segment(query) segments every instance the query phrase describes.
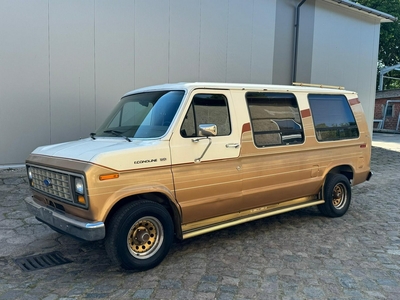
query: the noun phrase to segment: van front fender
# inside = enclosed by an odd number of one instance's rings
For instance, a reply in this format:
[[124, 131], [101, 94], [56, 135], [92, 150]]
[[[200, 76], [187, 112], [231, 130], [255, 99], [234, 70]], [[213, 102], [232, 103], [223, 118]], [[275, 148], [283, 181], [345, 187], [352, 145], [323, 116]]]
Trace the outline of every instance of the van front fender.
[[125, 202], [130, 201], [126, 199], [142, 198], [146, 198], [145, 194], [158, 194], [163, 195], [162, 199], [163, 198], [169, 202], [169, 205], [174, 206], [173, 210], [179, 214], [179, 218], [181, 215], [181, 209], [174, 196], [174, 192], [169, 189], [165, 186], [160, 184], [153, 184], [149, 185], [134, 185], [125, 187], [116, 191], [110, 195], [105, 201], [101, 207], [98, 207], [98, 215], [101, 216], [101, 220], [105, 221], [110, 213], [114, 207], [119, 206], [118, 204], [122, 202], [127, 203]]

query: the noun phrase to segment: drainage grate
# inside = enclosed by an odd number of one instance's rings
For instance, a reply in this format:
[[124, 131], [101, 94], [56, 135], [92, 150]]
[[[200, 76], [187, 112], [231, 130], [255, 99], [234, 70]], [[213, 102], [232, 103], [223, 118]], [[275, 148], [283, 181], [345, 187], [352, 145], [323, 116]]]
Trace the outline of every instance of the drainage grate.
[[62, 256], [61, 252], [56, 251], [50, 253], [31, 256], [15, 259], [15, 263], [24, 271], [32, 271], [61, 265], [73, 262], [72, 261]]

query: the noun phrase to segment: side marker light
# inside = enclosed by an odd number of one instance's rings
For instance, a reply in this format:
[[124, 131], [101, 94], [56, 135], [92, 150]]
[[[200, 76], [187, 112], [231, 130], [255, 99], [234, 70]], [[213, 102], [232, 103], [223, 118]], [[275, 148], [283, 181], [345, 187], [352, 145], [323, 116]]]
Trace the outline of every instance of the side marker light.
[[119, 174], [117, 173], [112, 173], [114, 174], [110, 174], [100, 175], [99, 177], [100, 181], [108, 180], [111, 179], [115, 179], [119, 178]]

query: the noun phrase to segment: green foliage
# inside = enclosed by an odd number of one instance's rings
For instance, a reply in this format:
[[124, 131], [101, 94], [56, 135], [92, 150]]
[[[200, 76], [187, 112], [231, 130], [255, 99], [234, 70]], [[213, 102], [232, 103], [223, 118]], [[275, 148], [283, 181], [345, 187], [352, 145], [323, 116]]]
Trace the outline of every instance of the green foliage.
[[[400, 63], [400, 23], [398, 22], [384, 23], [381, 24], [380, 39], [378, 61], [379, 59], [378, 69], [379, 69], [385, 66], [392, 66]], [[384, 12], [394, 16], [400, 19], [400, 0], [358, 0], [357, 3], [367, 6], [376, 10]], [[400, 80], [384, 79], [384, 89], [400, 88]], [[400, 78], [400, 71], [394, 70], [384, 75], [386, 76]]]

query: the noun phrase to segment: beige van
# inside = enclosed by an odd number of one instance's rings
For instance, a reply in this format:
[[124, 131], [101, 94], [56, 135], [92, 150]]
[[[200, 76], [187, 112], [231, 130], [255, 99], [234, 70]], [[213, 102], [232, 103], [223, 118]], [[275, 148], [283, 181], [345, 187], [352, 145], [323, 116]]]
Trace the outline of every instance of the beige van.
[[211, 83], [179, 83], [144, 88], [127, 93], [96, 132], [81, 140], [37, 148], [26, 160], [27, 172], [33, 197], [26, 200], [28, 209], [38, 219], [57, 231], [90, 241], [104, 239], [107, 252], [111, 259], [125, 269], [146, 270], [159, 264], [167, 254], [174, 238], [184, 239], [253, 220], [315, 205], [328, 217], [341, 217], [349, 209], [352, 186], [370, 179], [371, 138], [357, 93], [328, 87], [291, 86]]

